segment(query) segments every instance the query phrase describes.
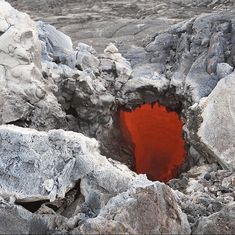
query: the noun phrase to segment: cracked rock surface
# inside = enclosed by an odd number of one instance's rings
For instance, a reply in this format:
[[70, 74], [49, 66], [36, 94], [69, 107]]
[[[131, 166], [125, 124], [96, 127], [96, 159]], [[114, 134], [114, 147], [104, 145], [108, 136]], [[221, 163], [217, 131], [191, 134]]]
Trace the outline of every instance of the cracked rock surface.
[[174, 0], [170, 1], [166, 0], [150, 0], [146, 1], [142, 0], [121, 0], [117, 1], [107, 0], [80, 0], [79, 2], [75, 0], [43, 0], [39, 1], [33, 0], [8, 0], [12, 5], [18, 9], [28, 13], [35, 19], [39, 19], [51, 24], [71, 37], [75, 44], [82, 41], [94, 47], [98, 53], [102, 52], [110, 41], [117, 44], [122, 54], [127, 57], [128, 53], [134, 50], [141, 54], [143, 52], [137, 47], [141, 46], [145, 38], [153, 37], [157, 31], [164, 30], [174, 23], [205, 13], [229, 10], [234, 6], [234, 0]]
[[[80, 180], [80, 200], [74, 202], [75, 211], [71, 215], [69, 222], [65, 215], [69, 215], [68, 211], [61, 211], [60, 224], [55, 225], [51, 221], [55, 215], [48, 205], [41, 206], [38, 210], [37, 217], [48, 225], [48, 230], [56, 229], [62, 231], [68, 229], [75, 233], [85, 234], [94, 233], [121, 233], [125, 232], [136, 233], [190, 233], [190, 227], [185, 215], [177, 204], [172, 190], [163, 183], [148, 181], [145, 176], [138, 176], [122, 164], [107, 159], [99, 154], [96, 141], [78, 133], [55, 130], [47, 133], [14, 126], [1, 126], [0, 132], [1, 138], [1, 187], [0, 194], [3, 198], [2, 203], [14, 203], [13, 199], [22, 205], [26, 202], [49, 199], [52, 203], [63, 199], [75, 181]], [[30, 229], [37, 229], [36, 225], [29, 226], [32, 214], [26, 215], [17, 214], [11, 211], [23, 209], [12, 206], [12, 210], [2, 207], [2, 212], [10, 220], [21, 221], [22, 232], [28, 234]], [[3, 231], [11, 232], [3, 227]], [[141, 214], [145, 219], [137, 216]], [[72, 224], [71, 220], [77, 220]]]
[[[29, 16], [16, 10], [4, 0], [0, 0], [0, 174], [0, 233], [45, 234], [86, 234], [101, 233], [114, 234], [118, 233], [137, 234], [200, 234], [215, 233], [234, 234], [234, 164], [234, 108], [235, 24], [233, 1], [224, 0], [214, 1], [209, 0], [197, 1], [172, 1], [171, 5], [161, 1], [157, 3], [138, 1], [123, 2], [103, 1], [81, 1], [79, 5], [72, 1], [9, 1], [20, 9], [26, 10], [37, 19], [43, 15], [48, 23], [32, 21]], [[131, 110], [143, 104], [157, 102], [170, 109], [179, 112], [184, 124], [183, 133], [187, 146], [187, 155], [180, 179], [173, 179], [166, 184], [150, 181], [143, 175], [137, 175], [128, 168], [134, 169], [134, 154], [133, 146], [122, 139], [118, 113], [120, 109]], [[190, 18], [196, 8], [198, 13], [211, 12]], [[52, 10], [47, 6], [54, 6], [54, 17], [48, 17]], [[69, 34], [72, 38], [57, 30], [54, 25]], [[145, 16], [134, 19], [138, 14]], [[216, 224], [216, 228], [211, 228], [211, 224]], [[9, 227], [9, 221], [15, 225]]]

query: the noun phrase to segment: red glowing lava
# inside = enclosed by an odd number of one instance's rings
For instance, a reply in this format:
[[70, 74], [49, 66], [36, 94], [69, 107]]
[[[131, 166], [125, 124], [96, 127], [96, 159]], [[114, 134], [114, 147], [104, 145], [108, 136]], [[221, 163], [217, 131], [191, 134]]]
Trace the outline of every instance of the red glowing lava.
[[153, 106], [150, 104], [145, 104], [131, 112], [120, 111], [120, 118], [123, 134], [125, 138], [130, 138], [135, 147], [135, 153], [136, 169], [137, 173], [145, 173], [151, 180], [167, 181], [178, 176], [178, 172], [183, 163], [185, 155], [184, 141], [182, 135], [182, 123], [177, 113], [167, 111], [165, 107], [157, 104]]

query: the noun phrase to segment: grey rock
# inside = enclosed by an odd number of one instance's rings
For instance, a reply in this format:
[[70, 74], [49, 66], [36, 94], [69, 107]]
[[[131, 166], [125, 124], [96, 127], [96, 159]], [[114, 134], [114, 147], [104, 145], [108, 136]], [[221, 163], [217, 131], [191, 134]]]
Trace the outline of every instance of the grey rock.
[[[0, 16], [2, 20], [2, 34], [0, 38], [0, 58], [1, 70], [0, 82], [1, 86], [0, 91], [1, 95], [0, 102], [0, 124], [17, 122], [20, 125], [29, 125], [42, 128], [55, 127], [62, 124], [65, 119], [65, 114], [58, 103], [56, 98], [41, 73], [41, 59], [40, 55], [41, 51], [41, 45], [39, 40], [35, 23], [30, 19], [28, 15], [21, 13], [14, 9], [5, 1], [1, 1], [0, 4], [1, 5]], [[5, 26], [8, 21], [9, 27]]]
[[220, 79], [227, 76], [228, 75], [232, 73], [233, 69], [233, 67], [226, 63], [218, 63], [217, 65], [217, 69], [216, 71], [219, 78]]
[[19, 206], [9, 205], [11, 204], [1, 202], [0, 207], [0, 233], [3, 234], [29, 234], [30, 228], [30, 220], [31, 220], [33, 216], [30, 212]]
[[233, 140], [234, 136], [233, 124], [234, 120], [234, 105], [233, 107], [234, 99], [234, 81], [235, 73], [231, 73], [231, 74], [224, 78], [220, 80], [216, 87], [208, 97], [208, 98], [201, 100], [198, 108], [200, 108], [203, 121], [200, 125], [197, 135], [201, 138], [201, 142], [206, 146], [207, 151], [211, 151], [214, 157], [219, 161], [221, 165], [233, 171], [235, 168]]
[[[8, 198], [12, 196], [21, 201], [35, 201], [48, 199], [52, 201], [57, 198], [63, 198], [66, 192], [74, 186], [77, 181], [92, 172], [95, 174], [97, 181], [101, 177], [105, 177], [104, 172], [108, 175], [112, 173], [118, 176], [116, 184], [111, 184], [106, 178], [105, 182], [100, 181], [103, 187], [110, 191], [112, 187], [115, 187], [116, 192], [124, 190], [127, 183], [134, 175], [127, 167], [121, 171], [118, 167], [114, 166], [104, 157], [99, 154], [97, 141], [84, 136], [78, 133], [68, 132], [60, 130], [54, 130], [47, 133], [29, 129], [12, 126], [0, 126], [0, 139], [1, 143], [0, 147], [1, 159], [1, 186], [0, 195]], [[108, 171], [103, 170], [106, 164]]]
[[[200, 165], [181, 175], [180, 179], [170, 180], [169, 185], [178, 191], [173, 191], [163, 183], [147, 181], [143, 176], [138, 177], [125, 166], [113, 160], [108, 160], [99, 153], [97, 141], [76, 133], [57, 130], [45, 132], [8, 126], [0, 126], [1, 182], [1, 196], [14, 202], [27, 202], [48, 199], [52, 202], [43, 203], [36, 213], [36, 220], [45, 217], [51, 230], [62, 233], [69, 231], [85, 234], [97, 232], [102, 233], [190, 233], [189, 223], [179, 207], [187, 214], [191, 226], [195, 226], [203, 215], [208, 218], [234, 200], [233, 188], [234, 174], [227, 170], [220, 170], [217, 165], [205, 165], [205, 161], [218, 162], [225, 169], [234, 170], [233, 153], [233, 100], [234, 34], [234, 15], [230, 12], [203, 15], [169, 26], [176, 20], [157, 19], [163, 9], [169, 9], [166, 3], [156, 6], [158, 14], [150, 14], [145, 8], [139, 14], [156, 15], [138, 20], [131, 20], [128, 9], [122, 12], [127, 18], [120, 20], [120, 11], [112, 9], [113, 3], [107, 8], [97, 10], [97, 3], [103, 5], [102, 1], [80, 3], [79, 8], [85, 4], [95, 7], [89, 11], [97, 13], [95, 23], [91, 22], [88, 34], [84, 37], [84, 31], [76, 31], [88, 41], [95, 39], [94, 47], [102, 50], [107, 42], [116, 42], [108, 45], [101, 56], [96, 54], [92, 47], [80, 43], [75, 52], [71, 39], [48, 24], [40, 23], [36, 24], [25, 15], [16, 11], [4, 1], [0, 1], [0, 62], [0, 81], [1, 85], [0, 112], [0, 123], [12, 123], [42, 130], [49, 130], [55, 128], [71, 129], [96, 138], [101, 142], [102, 152], [131, 166], [133, 149], [121, 140], [117, 111], [121, 107], [132, 109], [144, 103], [158, 102], [176, 110], [182, 110], [182, 115], [185, 119], [184, 133], [187, 143], [192, 144], [189, 153], [193, 154], [189, 167], [196, 163]], [[35, 4], [39, 7], [52, 6], [58, 9], [66, 2], [53, 0], [37, 2], [24, 0], [28, 6]], [[214, 7], [222, 1], [195, 1], [196, 8], [208, 4]], [[126, 5], [136, 14], [142, 5], [141, 0], [135, 5]], [[51, 21], [58, 20], [58, 25], [64, 19], [71, 23], [71, 16], [61, 17], [55, 16]], [[74, 22], [63, 29], [74, 31], [78, 19], [73, 15]], [[185, 10], [194, 3], [176, 0]], [[101, 12], [102, 17], [109, 17], [106, 23], [98, 21]], [[121, 1], [118, 9], [123, 10], [124, 6]], [[37, 228], [42, 223], [32, 222]], [[96, 26], [103, 30], [94, 31]], [[128, 59], [123, 58], [122, 53], [126, 55]], [[70, 7], [75, 3], [71, 0]]]
[[[195, 228], [199, 223], [203, 223], [203, 221], [207, 221], [202, 225], [208, 228], [210, 221], [207, 225], [210, 217], [218, 213], [225, 208], [234, 201], [234, 184], [235, 174], [227, 170], [218, 170], [218, 166], [215, 164], [208, 165], [196, 166], [192, 168], [187, 172], [179, 179], [173, 179], [168, 182], [168, 185], [176, 190], [175, 193], [176, 198], [184, 213], [186, 213], [189, 221], [192, 228]], [[208, 173], [210, 177], [206, 179], [204, 177]], [[226, 226], [224, 222], [221, 222], [218, 226], [222, 225]], [[208, 234], [205, 230], [203, 234]]]
[[193, 230], [192, 234], [234, 234], [235, 232], [235, 227], [234, 223], [235, 217], [235, 204], [234, 202], [228, 205], [220, 211], [206, 218], [201, 218], [198, 224], [194, 230]]
[[83, 70], [90, 70], [94, 72], [94, 73], [98, 73], [99, 72], [98, 67], [99, 69], [99, 63], [100, 63], [98, 59], [95, 55], [96, 54], [95, 50], [91, 47], [83, 43], [79, 43], [76, 49], [77, 50], [76, 55], [76, 64], [78, 67], [79, 68]]
[[142, 176], [139, 176], [133, 181], [131, 183], [128, 190], [111, 199], [104, 208], [102, 208], [97, 218], [89, 219], [78, 228], [74, 230], [74, 234], [79, 232], [83, 234], [98, 233], [114, 234], [115, 233], [126, 233], [137, 234], [141, 233], [152, 234], [160, 234], [164, 233], [175, 234], [181, 233], [186, 234], [190, 234], [190, 228], [186, 218], [179, 208], [175, 200], [170, 188], [165, 185], [158, 182], [152, 183]]
[[60, 63], [65, 64], [72, 68], [75, 68], [75, 53], [72, 46], [73, 45], [71, 40], [68, 36], [57, 30], [52, 26], [48, 24], [46, 24], [42, 22], [38, 22], [37, 25], [39, 39], [42, 41], [43, 48], [42, 53], [42, 59], [47, 60], [55, 61], [56, 63]]

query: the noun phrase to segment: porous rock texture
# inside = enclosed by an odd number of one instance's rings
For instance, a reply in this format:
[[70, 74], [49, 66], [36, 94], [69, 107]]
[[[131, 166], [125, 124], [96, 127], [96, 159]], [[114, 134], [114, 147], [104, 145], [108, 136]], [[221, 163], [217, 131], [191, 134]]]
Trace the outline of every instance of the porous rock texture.
[[[80, 200], [73, 202], [74, 206], [68, 205], [64, 208], [60, 205], [61, 212], [60, 223], [55, 225], [51, 221], [55, 213], [50, 211], [49, 203], [41, 206], [38, 210], [37, 218], [50, 230], [66, 231], [66, 227], [72, 232], [81, 234], [100, 233], [147, 233], [190, 233], [190, 227], [185, 214], [183, 214], [175, 199], [173, 192], [169, 187], [161, 183], [148, 181], [145, 176], [137, 176], [125, 166], [101, 156], [97, 148], [97, 141], [84, 136], [80, 133], [68, 132], [61, 130], [54, 130], [47, 133], [14, 126], [1, 126], [0, 132], [1, 140], [0, 152], [1, 156], [1, 189], [2, 203], [11, 203], [10, 206], [0, 208], [5, 219], [22, 221], [18, 232], [22, 233], [37, 232], [35, 227], [38, 222], [32, 222], [33, 216], [22, 209], [12, 205], [14, 201], [22, 204], [26, 202], [49, 199], [58, 206], [64, 198], [66, 193], [80, 180], [77, 196]], [[3, 226], [3, 231], [7, 233], [15, 230], [14, 226], [11, 231]], [[70, 217], [70, 221], [66, 220], [66, 215]]]
[[[0, 175], [1, 217], [16, 221], [16, 226], [9, 230], [7, 225], [2, 226], [3, 233], [14, 233], [19, 222], [19, 233], [74, 233], [89, 234], [93, 233], [174, 234], [189, 234], [192, 228], [194, 233], [207, 234], [210, 223], [216, 223], [229, 210], [226, 221], [232, 221], [234, 214], [230, 209], [234, 198], [234, 118], [233, 101], [235, 54], [234, 43], [235, 20], [233, 7], [226, 12], [205, 14], [184, 21], [160, 19], [156, 17], [156, 22], [147, 17], [149, 28], [142, 25], [143, 21], [137, 21], [135, 36], [124, 47], [117, 43], [125, 58], [111, 42], [100, 55], [90, 46], [79, 41], [75, 50], [70, 38], [52, 26], [42, 22], [34, 22], [25, 14], [13, 9], [5, 0], [0, 0], [0, 125]], [[166, 105], [169, 109], [179, 111], [184, 124], [184, 137], [187, 143], [187, 154], [184, 171], [195, 165], [190, 171], [181, 174], [180, 178], [172, 180], [166, 184], [147, 180], [145, 176], [138, 176], [119, 161], [133, 168], [133, 146], [122, 139], [118, 115], [118, 109], [130, 110], [142, 104], [155, 102]], [[128, 39], [130, 35], [120, 33], [135, 29], [132, 23], [118, 29], [119, 40]], [[213, 5], [233, 6], [229, 1], [208, 1]], [[42, 1], [49, 4], [63, 5], [64, 1]], [[227, 230], [220, 230], [227, 233], [234, 233], [234, 227], [229, 225]], [[21, 1], [30, 4], [36, 1]], [[100, 154], [98, 144], [104, 156]], [[143, 26], [147, 30], [140, 30]], [[223, 228], [224, 222], [219, 225]]]
[[1, 18], [0, 25], [0, 69], [1, 73], [0, 88], [1, 93], [0, 104], [0, 124], [17, 122], [30, 123], [35, 127], [39, 126], [42, 128], [46, 126], [50, 126], [53, 128], [57, 128], [65, 122], [65, 115], [61, 109], [59, 104], [56, 98], [53, 94], [53, 88], [43, 77], [41, 71], [41, 45], [39, 40], [35, 23], [30, 18], [28, 15], [19, 12], [14, 9], [8, 4], [1, 0], [1, 5], [0, 14]]
[[16, 200], [25, 201], [35, 201], [48, 199], [52, 201], [58, 197], [63, 198], [68, 190], [72, 188], [77, 181], [92, 172], [96, 176], [96, 180], [102, 177], [103, 167], [108, 169], [105, 174], [111, 174], [107, 171], [111, 171], [113, 175], [119, 175], [118, 179], [121, 182], [116, 182], [112, 179], [112, 183], [107, 180], [103, 183], [103, 188], [106, 184], [115, 187], [114, 191], [125, 186], [132, 177], [131, 171], [126, 174], [121, 174], [121, 168], [114, 167], [107, 159], [99, 154], [97, 141], [84, 136], [80, 133], [68, 132], [61, 130], [52, 130], [47, 133], [41, 132], [31, 129], [26, 129], [14, 126], [0, 126], [1, 145], [0, 149], [1, 159], [1, 184], [0, 195], [14, 196]]
[[206, 218], [202, 218], [199, 222], [198, 226], [196, 230], [194, 230], [192, 234], [232, 234], [235, 229], [234, 221], [235, 219], [235, 204], [234, 202], [228, 205], [220, 211]]
[[213, 153], [220, 163], [224, 165], [224, 167], [233, 171], [235, 170], [235, 163], [234, 152], [235, 154], [234, 138], [235, 108], [234, 104], [235, 98], [234, 88], [235, 72], [234, 72], [229, 75], [224, 78], [225, 79], [220, 80], [216, 87], [208, 97], [200, 102], [197, 108], [200, 108], [202, 114], [203, 122], [200, 127], [198, 131], [198, 136], [201, 140]]

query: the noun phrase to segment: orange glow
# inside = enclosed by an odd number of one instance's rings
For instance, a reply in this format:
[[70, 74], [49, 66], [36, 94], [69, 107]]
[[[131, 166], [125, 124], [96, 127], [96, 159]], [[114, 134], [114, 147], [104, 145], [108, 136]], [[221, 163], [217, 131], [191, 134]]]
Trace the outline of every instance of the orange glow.
[[146, 104], [130, 112], [120, 111], [120, 119], [124, 138], [130, 138], [135, 147], [135, 153], [136, 169], [137, 173], [143, 173], [147, 175], [150, 180], [167, 181], [178, 176], [178, 172], [183, 163], [185, 155], [184, 141], [182, 135], [182, 123], [177, 112], [168, 112], [164, 106]]

